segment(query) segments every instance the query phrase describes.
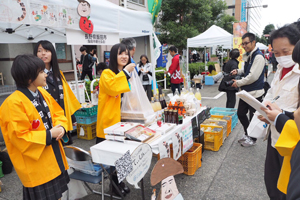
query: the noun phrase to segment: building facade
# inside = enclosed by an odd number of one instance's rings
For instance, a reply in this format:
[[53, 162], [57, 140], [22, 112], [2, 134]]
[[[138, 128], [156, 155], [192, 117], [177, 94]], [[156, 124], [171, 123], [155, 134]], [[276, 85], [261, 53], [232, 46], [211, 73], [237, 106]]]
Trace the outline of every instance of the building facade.
[[262, 1], [264, 0], [225, 0], [227, 4], [228, 8], [226, 11], [226, 14], [233, 16], [239, 21], [246, 21], [248, 25], [248, 31], [258, 35], [261, 36], [262, 34], [263, 28], [261, 24], [262, 12]]

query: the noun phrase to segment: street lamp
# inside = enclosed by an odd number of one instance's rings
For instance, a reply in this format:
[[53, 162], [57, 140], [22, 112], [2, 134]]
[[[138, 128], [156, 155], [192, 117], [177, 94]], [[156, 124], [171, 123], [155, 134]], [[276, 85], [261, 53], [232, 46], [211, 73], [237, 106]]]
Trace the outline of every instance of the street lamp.
[[[246, 6], [245, 9], [258, 8], [259, 7], [266, 8], [269, 6], [267, 5], [260, 5], [256, 6]], [[247, 10], [247, 31], [248, 33], [250, 29], [249, 26], [250, 28], [249, 17], [249, 10]]]

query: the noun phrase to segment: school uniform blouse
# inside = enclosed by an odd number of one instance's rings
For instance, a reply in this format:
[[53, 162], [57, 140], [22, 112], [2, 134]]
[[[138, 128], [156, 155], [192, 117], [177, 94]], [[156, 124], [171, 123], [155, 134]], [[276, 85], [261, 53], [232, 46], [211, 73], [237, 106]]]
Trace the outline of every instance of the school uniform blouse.
[[55, 100], [61, 107], [64, 111], [66, 117], [67, 117], [68, 121], [68, 125], [66, 129], [66, 131], [72, 131], [73, 129], [72, 120], [72, 116], [77, 110], [81, 108], [81, 105], [72, 91], [63, 74], [62, 71], [60, 71], [62, 78], [58, 78], [57, 80], [54, 80], [49, 73], [52, 73], [52, 67], [49, 71], [45, 68], [44, 72], [48, 74], [47, 79], [46, 77], [47, 83], [48, 84], [44, 87], [48, 92]]

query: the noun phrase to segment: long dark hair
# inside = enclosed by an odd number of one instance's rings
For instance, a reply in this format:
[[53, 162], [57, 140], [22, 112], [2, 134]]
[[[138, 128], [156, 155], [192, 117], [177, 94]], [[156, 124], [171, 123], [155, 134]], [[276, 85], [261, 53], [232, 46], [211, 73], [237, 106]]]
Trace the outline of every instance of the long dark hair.
[[[300, 67], [300, 41], [298, 41], [295, 46], [293, 50], [292, 57], [293, 61], [299, 64]], [[299, 78], [298, 89], [298, 108], [300, 104], [300, 80]]]
[[113, 71], [116, 75], [117, 74], [119, 73], [118, 66], [118, 55], [120, 55], [122, 53], [127, 51], [128, 53], [128, 62], [124, 67], [129, 64], [131, 63], [131, 59], [129, 50], [127, 49], [126, 45], [122, 44], [123, 43], [118, 43], [113, 46], [110, 51], [110, 58], [109, 69]]
[[52, 55], [51, 58], [50, 64], [52, 68], [54, 78], [55, 82], [57, 78], [61, 78], [59, 79], [63, 80], [63, 78], [60, 72], [60, 71], [57, 58], [56, 52], [54, 47], [52, 43], [46, 40], [40, 40], [36, 45], [34, 49], [34, 55], [37, 56], [39, 45], [40, 45], [45, 49], [50, 51]]
[[149, 60], [147, 56], [143, 54], [143, 55], [140, 56], [140, 58], [139, 67], [143, 66], [143, 64], [141, 60], [144, 56], [147, 60], [146, 63], [149, 63]]

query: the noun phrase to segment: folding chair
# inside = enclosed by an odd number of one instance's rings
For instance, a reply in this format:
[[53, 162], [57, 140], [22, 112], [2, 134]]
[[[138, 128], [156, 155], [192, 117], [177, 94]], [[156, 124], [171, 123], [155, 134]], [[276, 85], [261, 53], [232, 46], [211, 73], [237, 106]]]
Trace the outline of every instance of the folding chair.
[[[73, 179], [82, 181], [90, 191], [96, 194], [102, 195], [102, 200], [104, 199], [104, 195], [107, 196], [112, 196], [109, 194], [104, 193], [104, 171], [109, 174], [109, 167], [107, 166], [103, 166], [101, 163], [100, 166], [101, 166], [99, 175], [94, 176], [96, 171], [95, 172], [94, 167], [92, 163], [92, 158], [89, 152], [86, 151], [80, 148], [72, 146], [65, 146], [64, 148], [66, 156], [69, 160], [69, 165], [74, 171], [73, 173], [68, 176], [72, 179]], [[91, 189], [89, 185], [87, 183], [97, 184], [101, 184], [101, 187], [102, 191], [100, 192]], [[92, 172], [93, 175], [88, 174], [83, 172], [83, 171], [87, 172]], [[118, 199], [122, 199], [119, 197], [113, 196], [113, 198]], [[69, 190], [68, 192], [68, 200], [69, 198]], [[97, 173], [99, 172], [98, 170]]]

